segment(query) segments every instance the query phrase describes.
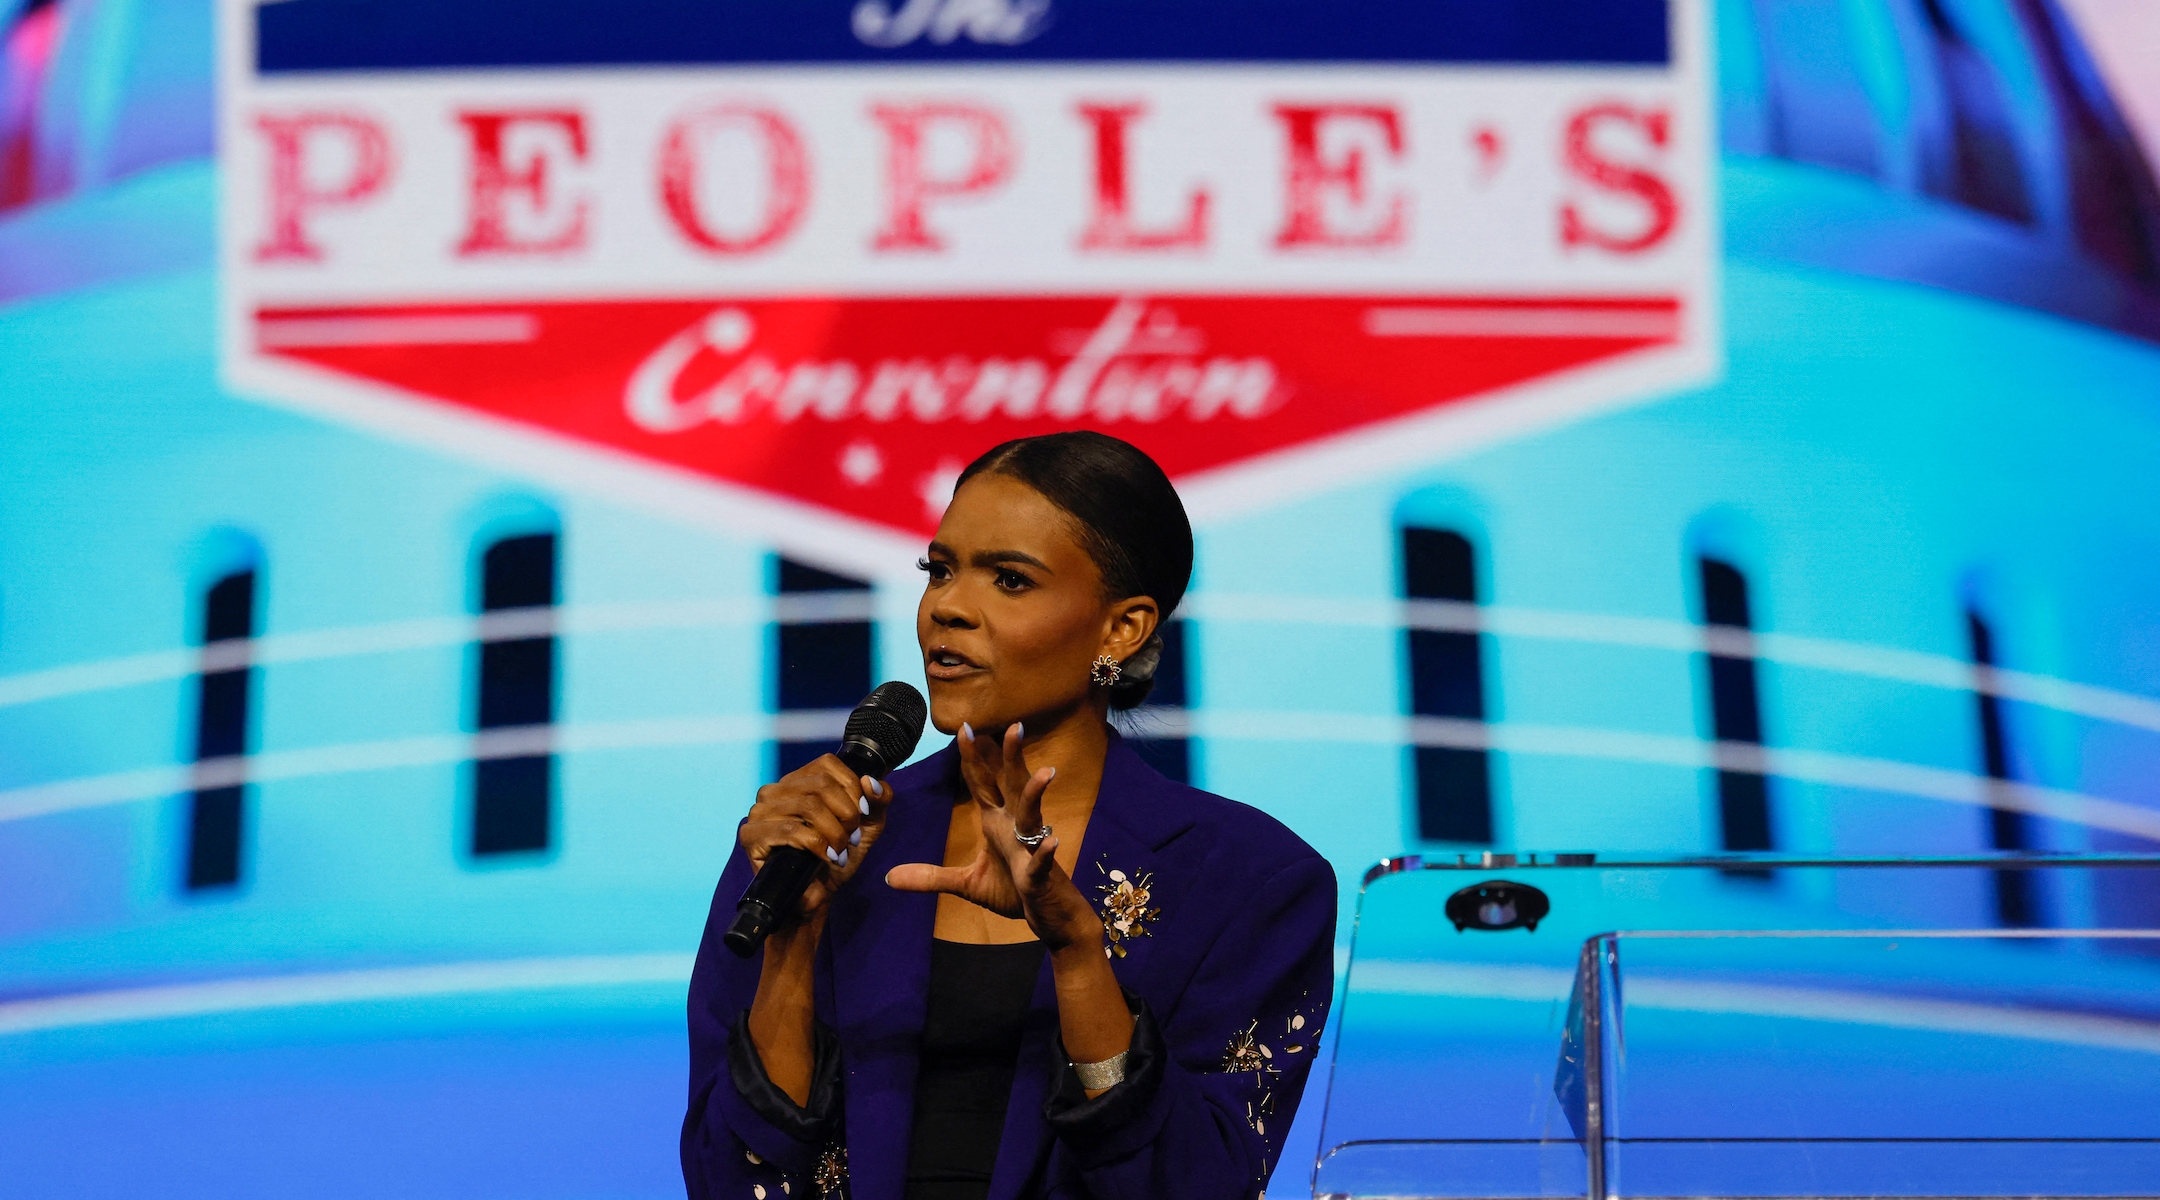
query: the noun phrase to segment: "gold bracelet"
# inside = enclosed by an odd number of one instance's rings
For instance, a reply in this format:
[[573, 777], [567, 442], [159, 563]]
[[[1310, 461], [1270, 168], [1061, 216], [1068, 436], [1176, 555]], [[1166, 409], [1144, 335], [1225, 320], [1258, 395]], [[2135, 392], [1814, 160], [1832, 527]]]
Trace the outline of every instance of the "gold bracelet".
[[1070, 1064], [1085, 1089], [1096, 1091], [1106, 1090], [1125, 1080], [1125, 1064], [1130, 1051], [1125, 1051], [1099, 1062]]

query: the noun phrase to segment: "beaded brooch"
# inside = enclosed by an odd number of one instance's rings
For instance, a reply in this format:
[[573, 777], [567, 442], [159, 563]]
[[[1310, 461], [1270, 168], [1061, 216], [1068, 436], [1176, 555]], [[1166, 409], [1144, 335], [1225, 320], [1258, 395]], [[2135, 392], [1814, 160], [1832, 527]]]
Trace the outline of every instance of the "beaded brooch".
[[1152, 897], [1152, 873], [1143, 873], [1136, 880], [1121, 870], [1105, 870], [1098, 861], [1097, 866], [1109, 882], [1098, 886], [1106, 940], [1106, 956], [1123, 958], [1127, 955], [1126, 941], [1150, 934], [1146, 923], [1160, 919], [1161, 909], [1149, 907]]

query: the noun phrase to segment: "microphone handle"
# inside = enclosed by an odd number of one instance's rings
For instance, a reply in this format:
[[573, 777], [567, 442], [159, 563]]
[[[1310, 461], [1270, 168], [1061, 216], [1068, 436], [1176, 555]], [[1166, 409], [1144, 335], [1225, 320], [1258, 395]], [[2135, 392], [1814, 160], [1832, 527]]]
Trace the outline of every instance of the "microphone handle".
[[739, 957], [748, 958], [793, 910], [796, 902], [815, 878], [820, 865], [819, 856], [800, 848], [786, 845], [771, 848], [766, 860], [739, 901], [735, 919], [723, 936], [723, 943]]
[[[822, 862], [817, 855], [793, 846], [776, 846], [769, 851], [766, 860], [739, 901], [735, 919], [723, 936], [723, 943], [739, 957], [748, 958], [793, 911], [798, 900], [816, 876]], [[857, 743], [846, 742], [834, 753], [857, 775], [871, 774], [880, 765], [875, 757]]]

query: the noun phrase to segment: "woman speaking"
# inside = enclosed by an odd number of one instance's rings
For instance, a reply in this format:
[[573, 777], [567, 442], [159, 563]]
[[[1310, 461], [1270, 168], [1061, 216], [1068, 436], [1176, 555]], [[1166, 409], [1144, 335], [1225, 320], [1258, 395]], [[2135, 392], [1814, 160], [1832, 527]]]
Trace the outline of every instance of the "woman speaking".
[[[916, 618], [934, 725], [953, 745], [879, 783], [826, 756], [759, 790], [718, 887], [688, 996], [692, 1083], [680, 1152], [692, 1200], [1083, 1198], [1219, 1200], [1259, 1196], [1295, 1112], [1331, 998], [1335, 883], [1330, 866], [1294, 834], [1258, 810], [1167, 780], [1124, 744], [1106, 718], [1145, 699], [1163, 645], [1158, 631], [1186, 591], [1194, 552], [1189, 521], [1166, 475], [1134, 446], [1095, 432], [1070, 432], [1004, 443], [967, 468], [921, 565], [928, 578]], [[755, 959], [737, 959], [720, 945], [739, 897], [771, 849], [785, 844], [823, 856], [824, 873]]]

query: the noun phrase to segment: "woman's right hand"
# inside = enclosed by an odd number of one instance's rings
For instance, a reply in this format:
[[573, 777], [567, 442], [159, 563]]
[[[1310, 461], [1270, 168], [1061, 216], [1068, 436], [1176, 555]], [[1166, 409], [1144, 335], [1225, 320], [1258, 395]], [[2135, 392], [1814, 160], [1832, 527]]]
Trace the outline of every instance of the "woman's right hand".
[[850, 880], [882, 831], [891, 791], [872, 777], [855, 775], [834, 755], [826, 754], [758, 790], [755, 803], [738, 831], [738, 840], [750, 858], [754, 870], [762, 868], [772, 848], [782, 845], [795, 846], [823, 859], [824, 867], [801, 898], [798, 915], [807, 917], [821, 910], [838, 888]]

